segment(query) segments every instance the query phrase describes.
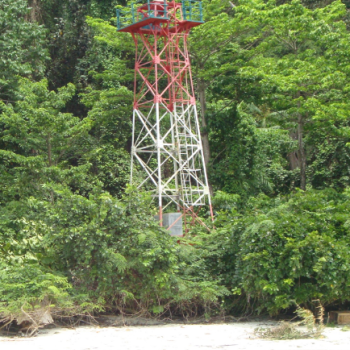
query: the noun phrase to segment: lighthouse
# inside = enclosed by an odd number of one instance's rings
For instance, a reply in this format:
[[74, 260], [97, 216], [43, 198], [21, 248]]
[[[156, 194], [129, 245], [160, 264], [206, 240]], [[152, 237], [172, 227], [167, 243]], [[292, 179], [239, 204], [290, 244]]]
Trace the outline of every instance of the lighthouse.
[[182, 221], [186, 223], [200, 221], [197, 215], [200, 208], [206, 205], [213, 219], [213, 214], [201, 139], [188, 47], [188, 37], [191, 29], [203, 23], [202, 1], [192, 0], [184, 0], [180, 2], [161, 0], [146, 0], [142, 2], [136, 2], [127, 7], [117, 9], [117, 27], [119, 32], [126, 32], [132, 35], [135, 45], [135, 68], [131, 158], [131, 183], [141, 190], [148, 190], [156, 201], [159, 213], [157, 217], [161, 226], [165, 226], [173, 233], [172, 228], [182, 226]]

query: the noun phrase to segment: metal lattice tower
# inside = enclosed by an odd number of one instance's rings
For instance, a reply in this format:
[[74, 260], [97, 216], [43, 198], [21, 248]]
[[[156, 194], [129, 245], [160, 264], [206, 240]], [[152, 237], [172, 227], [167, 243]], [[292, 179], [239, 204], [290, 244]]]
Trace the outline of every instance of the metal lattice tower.
[[[192, 219], [196, 217], [195, 209], [204, 205], [209, 205], [212, 218], [212, 210], [197, 113], [187, 41], [190, 29], [203, 23], [202, 4], [196, 0], [184, 0], [180, 2], [161, 0], [147, 0], [146, 3], [132, 3], [130, 7], [117, 10], [117, 23], [118, 31], [131, 33], [136, 47], [132, 145], [131, 168], [131, 182], [139, 188], [149, 190], [158, 201], [160, 222], [162, 225], [162, 214], [165, 209], [172, 206], [186, 215], [191, 213]], [[135, 173], [135, 163], [140, 165], [143, 171]]]

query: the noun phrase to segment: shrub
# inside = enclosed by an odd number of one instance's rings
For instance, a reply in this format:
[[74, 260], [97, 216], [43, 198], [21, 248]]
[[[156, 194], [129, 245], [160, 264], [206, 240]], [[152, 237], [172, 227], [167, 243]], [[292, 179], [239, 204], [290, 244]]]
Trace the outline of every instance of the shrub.
[[239, 214], [235, 209], [220, 215], [222, 226], [219, 230], [215, 239], [219, 244], [217, 251], [221, 253], [218, 259], [219, 263], [213, 270], [217, 275], [222, 275], [225, 283], [236, 295], [244, 295], [248, 307], [260, 312], [266, 310], [275, 315], [279, 310], [288, 308], [295, 302], [299, 304], [310, 304], [313, 299], [319, 299], [323, 305], [350, 300], [350, 245], [349, 216], [350, 192], [338, 193], [333, 189], [320, 191], [311, 190], [307, 192], [299, 191], [287, 197], [271, 199], [263, 195], [251, 199], [243, 213]]
[[[105, 310], [127, 313], [164, 314], [171, 309], [173, 314], [180, 314], [187, 317], [210, 312], [218, 307], [220, 298], [227, 294], [227, 289], [206, 274], [200, 248], [186, 244], [178, 244], [176, 238], [171, 236], [152, 218], [151, 197], [130, 188], [122, 199], [117, 199], [102, 191], [96, 191], [87, 198], [55, 185], [47, 185], [45, 189], [52, 194], [51, 201], [29, 200], [25, 211], [27, 214], [19, 221], [14, 213], [3, 227], [4, 233], [6, 228], [21, 246], [20, 250], [14, 250], [15, 244], [6, 253], [7, 258], [18, 259], [20, 255], [32, 258], [35, 266], [22, 261], [16, 270], [8, 275], [11, 281], [7, 283], [7, 292], [0, 297], [3, 313], [10, 313], [13, 304], [19, 310], [25, 305], [33, 305], [34, 309], [41, 306], [43, 300], [50, 300], [49, 304], [57, 302], [62, 312], [72, 315], [76, 312], [82, 313]], [[7, 260], [4, 264], [7, 271], [11, 271]], [[17, 291], [20, 295], [25, 290], [22, 298], [18, 298]]]

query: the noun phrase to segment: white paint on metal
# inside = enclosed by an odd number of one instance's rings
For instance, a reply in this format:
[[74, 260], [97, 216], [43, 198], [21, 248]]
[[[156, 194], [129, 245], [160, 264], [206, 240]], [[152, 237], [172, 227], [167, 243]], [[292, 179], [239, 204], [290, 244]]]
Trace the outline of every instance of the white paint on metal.
[[[132, 169], [132, 181], [137, 187], [151, 191], [152, 195], [158, 199], [159, 207], [165, 208], [173, 203], [176, 205], [177, 209], [210, 204], [210, 198], [208, 182], [205, 166], [196, 106], [191, 104], [175, 104], [172, 112], [162, 103], [155, 103], [146, 115], [139, 109], [135, 109], [133, 118], [132, 155], [131, 165]], [[136, 176], [134, 166], [139, 163], [139, 170]]]

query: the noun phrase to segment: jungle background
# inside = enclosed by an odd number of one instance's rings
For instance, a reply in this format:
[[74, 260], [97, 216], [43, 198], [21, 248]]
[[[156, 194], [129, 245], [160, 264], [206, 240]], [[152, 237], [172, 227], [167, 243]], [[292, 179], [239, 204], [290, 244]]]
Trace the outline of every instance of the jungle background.
[[[129, 186], [134, 47], [130, 34], [115, 32], [115, 7], [126, 2], [111, 0], [0, 0], [0, 323], [4, 324], [45, 313], [57, 317], [94, 314], [102, 312], [144, 315], [169, 316], [277, 314], [295, 308], [296, 304], [311, 307], [317, 298], [326, 308], [348, 307], [350, 289], [350, 1], [203, 0], [206, 23], [193, 29], [190, 36], [191, 62], [200, 115], [201, 131], [215, 210], [215, 228], [210, 231], [198, 228], [181, 240], [169, 236], [152, 218], [155, 212], [150, 196]], [[207, 211], [202, 210], [202, 218], [210, 224]]]

